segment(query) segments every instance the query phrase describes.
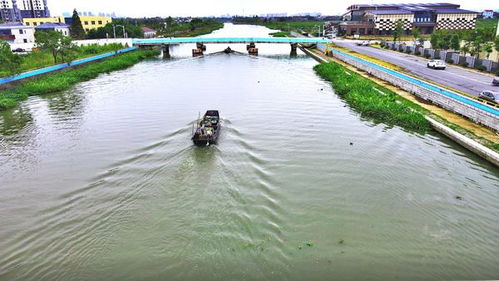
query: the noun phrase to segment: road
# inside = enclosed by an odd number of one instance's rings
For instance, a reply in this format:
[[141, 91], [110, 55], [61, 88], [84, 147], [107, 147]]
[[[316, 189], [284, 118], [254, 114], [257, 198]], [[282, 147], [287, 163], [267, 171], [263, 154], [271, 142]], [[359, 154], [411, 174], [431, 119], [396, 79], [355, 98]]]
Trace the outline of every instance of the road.
[[363, 54], [383, 60], [404, 68], [408, 73], [430, 80], [434, 81], [439, 84], [476, 96], [482, 91], [486, 89], [488, 90], [499, 91], [499, 87], [495, 87], [491, 85], [492, 77], [489, 75], [479, 73], [474, 71], [470, 71], [459, 67], [448, 65], [445, 70], [435, 70], [426, 68], [427, 59], [403, 53], [371, 47], [363, 46], [357, 46], [353, 40], [337, 40], [333, 42], [339, 46], [344, 47]]

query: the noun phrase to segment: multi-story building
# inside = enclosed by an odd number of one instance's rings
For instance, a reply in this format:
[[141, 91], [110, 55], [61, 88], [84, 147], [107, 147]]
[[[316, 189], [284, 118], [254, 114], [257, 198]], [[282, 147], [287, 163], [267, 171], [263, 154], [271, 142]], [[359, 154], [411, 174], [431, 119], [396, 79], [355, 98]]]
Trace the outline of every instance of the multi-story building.
[[35, 43], [34, 31], [33, 27], [27, 27], [20, 23], [9, 23], [7, 24], [0, 24], [0, 39], [5, 40], [10, 44]]
[[19, 10], [17, 6], [16, 0], [0, 0], [0, 20], [6, 22], [17, 22], [21, 20], [21, 15]]
[[343, 21], [340, 25], [340, 32], [349, 35], [389, 35], [393, 33], [398, 22], [402, 22], [404, 31], [408, 34], [413, 27], [418, 27], [423, 34], [431, 34], [434, 30], [445, 29], [462, 30], [475, 28], [476, 19], [478, 13], [471, 11], [460, 9], [460, 5], [445, 3], [429, 3], [427, 4], [359, 4], [350, 6], [347, 13], [343, 15]]
[[25, 24], [27, 26], [32, 26], [34, 27], [39, 26], [45, 23], [65, 23], [65, 19], [62, 17], [52, 17], [48, 18], [23, 18], [23, 24]]
[[[110, 17], [89, 16], [80, 16], [80, 19], [83, 27], [86, 32], [90, 31], [91, 30], [96, 29], [100, 27], [104, 27], [107, 24], [112, 22], [112, 18]], [[65, 19], [65, 23], [69, 25], [71, 25], [72, 21], [72, 17], [66, 17]]]
[[47, 4], [47, 0], [17, 0], [17, 6], [20, 11], [22, 19], [23, 18], [45, 18], [50, 17], [50, 13]]

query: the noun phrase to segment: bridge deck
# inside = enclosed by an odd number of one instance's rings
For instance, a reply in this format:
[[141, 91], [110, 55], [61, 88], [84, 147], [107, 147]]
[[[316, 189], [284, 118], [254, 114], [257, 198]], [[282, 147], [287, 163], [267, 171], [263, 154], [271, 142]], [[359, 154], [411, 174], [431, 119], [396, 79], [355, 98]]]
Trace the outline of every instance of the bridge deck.
[[321, 43], [330, 43], [331, 41], [326, 39], [316, 38], [285, 38], [281, 37], [275, 38], [218, 38], [198, 37], [193, 38], [164, 38], [142, 39], [133, 39], [132, 41], [133, 45], [148, 45], [171, 44], [194, 43], [201, 43], [205, 44], [210, 43], [280, 43], [284, 44], [285, 43], [289, 44], [294, 43], [314, 44]]

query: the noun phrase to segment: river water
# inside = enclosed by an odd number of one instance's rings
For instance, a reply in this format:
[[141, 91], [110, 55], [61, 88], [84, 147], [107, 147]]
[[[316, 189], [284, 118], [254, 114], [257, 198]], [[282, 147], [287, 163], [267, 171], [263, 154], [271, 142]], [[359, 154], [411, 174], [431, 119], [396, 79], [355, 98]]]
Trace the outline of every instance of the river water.
[[[173, 47], [170, 60], [153, 59], [81, 84], [66, 92], [31, 98], [13, 110], [2, 112], [0, 117], [0, 280], [383, 280], [498, 279], [499, 272], [499, 170], [437, 133], [420, 135], [363, 119], [335, 94], [329, 83], [320, 79], [312, 69], [316, 62], [302, 54], [290, 59], [288, 45], [263, 45], [258, 45], [260, 57], [219, 53], [226, 45], [207, 45], [209, 55], [192, 59], [190, 45]], [[204, 148], [195, 148], [190, 140], [192, 126], [199, 113], [209, 109], [219, 109], [224, 120], [219, 145]], [[269, 30], [263, 27], [227, 25], [210, 36], [267, 36]], [[244, 44], [230, 46], [244, 53]]]

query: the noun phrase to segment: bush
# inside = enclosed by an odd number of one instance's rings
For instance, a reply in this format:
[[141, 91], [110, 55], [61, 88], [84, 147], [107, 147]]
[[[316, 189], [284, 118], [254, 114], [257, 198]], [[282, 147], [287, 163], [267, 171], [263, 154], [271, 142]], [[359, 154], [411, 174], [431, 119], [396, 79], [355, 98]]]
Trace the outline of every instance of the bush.
[[392, 125], [397, 125], [407, 129], [422, 132], [427, 132], [430, 128], [430, 124], [421, 113], [414, 110], [417, 106], [408, 100], [402, 99], [395, 93], [383, 87], [376, 84], [370, 80], [346, 69], [340, 65], [335, 63], [323, 63], [314, 67], [314, 70], [323, 78], [331, 82], [337, 94], [343, 98], [356, 110], [364, 117], [372, 118], [376, 122], [381, 122]]
[[464, 61], [460, 64], [460, 65], [464, 67], [468, 67], [469, 66], [468, 62]]
[[483, 72], [484, 71], [486, 71], [486, 67], [482, 65], [480, 65], [476, 67], [476, 69]]
[[409, 54], [412, 52], [411, 49], [406, 49], [406, 53]]
[[499, 77], [499, 70], [495, 72], [495, 74], [498, 78]]
[[435, 55], [434, 58], [435, 59], [439, 59], [442, 58], [438, 55]]
[[424, 57], [428, 59], [432, 56], [429, 54], [425, 54]]
[[454, 60], [453, 59], [449, 59], [448, 58], [447, 63], [452, 64], [454, 64]]
[[415, 55], [419, 55], [417, 56], [421, 55], [421, 53], [418, 49], [415, 53]]

